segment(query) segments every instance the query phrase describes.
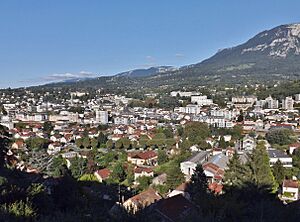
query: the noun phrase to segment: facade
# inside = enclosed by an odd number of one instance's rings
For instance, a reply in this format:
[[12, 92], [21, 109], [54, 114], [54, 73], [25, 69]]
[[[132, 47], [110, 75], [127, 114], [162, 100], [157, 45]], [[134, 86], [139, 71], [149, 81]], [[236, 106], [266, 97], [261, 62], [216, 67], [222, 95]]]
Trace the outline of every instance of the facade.
[[97, 110], [96, 113], [96, 122], [102, 124], [106, 125], [108, 122], [108, 112], [106, 111]]
[[286, 110], [292, 110], [294, 109], [293, 104], [294, 106], [294, 101], [292, 97], [286, 97], [282, 102], [282, 108]]
[[149, 166], [156, 166], [157, 164], [158, 155], [157, 154], [155, 151], [149, 150], [151, 151], [140, 152], [136, 152], [128, 153], [127, 161], [130, 163], [131, 163], [138, 166], [148, 165]]
[[208, 99], [207, 96], [206, 96], [195, 95], [191, 96], [191, 101], [192, 103], [196, 103], [201, 106], [205, 106], [213, 104], [213, 100], [212, 99]]
[[185, 161], [180, 163], [180, 168], [182, 172], [187, 178], [191, 177], [194, 173], [195, 169], [196, 169], [197, 165], [202, 164], [206, 161], [208, 160], [209, 153], [205, 151], [202, 151], [195, 154], [191, 157]]
[[130, 198], [123, 203], [123, 205], [124, 209], [131, 213], [135, 214], [140, 210], [141, 210], [150, 205], [162, 199], [162, 198], [154, 189], [150, 188], [149, 189], [141, 193]]
[[281, 196], [283, 200], [295, 201], [299, 199], [299, 186], [298, 181], [292, 180], [284, 180], [282, 186], [282, 196]]
[[283, 167], [289, 168], [293, 166], [292, 163], [292, 157], [288, 156], [285, 152], [279, 150], [273, 149], [269, 149], [268, 151], [269, 161], [271, 168], [278, 160], [282, 163]]

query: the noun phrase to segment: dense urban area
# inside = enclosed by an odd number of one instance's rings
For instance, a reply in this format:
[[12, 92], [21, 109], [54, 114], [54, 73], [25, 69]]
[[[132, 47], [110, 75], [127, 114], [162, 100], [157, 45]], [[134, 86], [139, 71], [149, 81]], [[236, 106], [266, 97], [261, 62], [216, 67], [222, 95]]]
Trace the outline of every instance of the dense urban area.
[[0, 163], [0, 197], [1, 221], [213, 221], [296, 221], [299, 216], [299, 200], [298, 182], [300, 175], [300, 113], [300, 88], [294, 86], [300, 83], [295, 81], [290, 83], [274, 85], [268, 88], [261, 85], [217, 88], [199, 88], [194, 91], [185, 89], [165, 92], [153, 92], [130, 96], [127, 92], [117, 94], [101, 89], [77, 90], [62, 88], [26, 88], [1, 90], [0, 99], [1, 148]]

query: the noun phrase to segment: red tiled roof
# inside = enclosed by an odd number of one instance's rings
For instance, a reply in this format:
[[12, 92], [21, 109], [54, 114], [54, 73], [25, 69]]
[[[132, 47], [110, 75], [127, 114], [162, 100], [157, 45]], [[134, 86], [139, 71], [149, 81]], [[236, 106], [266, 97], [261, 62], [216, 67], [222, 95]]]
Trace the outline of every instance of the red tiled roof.
[[150, 188], [149, 189], [141, 193], [130, 198], [132, 202], [136, 204], [139, 207], [143, 208], [150, 205], [151, 204], [163, 198], [154, 190], [155, 189]]
[[110, 176], [111, 172], [109, 169], [105, 168], [97, 171], [96, 172], [101, 178], [105, 180], [106, 179]]
[[144, 172], [149, 173], [153, 172], [153, 169], [149, 167], [137, 167], [134, 169], [134, 173], [140, 173]]
[[298, 182], [294, 180], [284, 180], [283, 183], [283, 187], [285, 187], [298, 188], [299, 186]]
[[218, 194], [222, 192], [223, 186], [224, 185], [220, 184], [214, 182], [214, 183], [209, 184], [209, 189], [215, 193]]
[[141, 152], [137, 152], [139, 153], [133, 152], [135, 153], [129, 153], [128, 155], [133, 158], [137, 158], [146, 160], [152, 158], [157, 157], [157, 153], [155, 151], [149, 150], [151, 151]]

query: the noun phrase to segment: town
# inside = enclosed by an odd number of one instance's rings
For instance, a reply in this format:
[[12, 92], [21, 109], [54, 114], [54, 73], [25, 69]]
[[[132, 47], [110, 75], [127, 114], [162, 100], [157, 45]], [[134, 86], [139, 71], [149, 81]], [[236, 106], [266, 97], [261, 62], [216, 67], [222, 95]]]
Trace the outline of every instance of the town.
[[280, 100], [269, 96], [261, 100], [253, 95], [242, 95], [224, 99], [222, 106], [218, 105], [211, 96], [197, 91], [171, 91], [166, 96], [176, 101], [178, 105], [171, 108], [162, 108], [157, 105], [164, 101], [152, 94], [145, 95], [146, 100], [139, 100], [120, 94], [112, 94], [98, 90], [93, 93], [81, 90], [66, 93], [58, 90], [55, 94], [48, 92], [35, 93], [25, 88], [22, 97], [13, 91], [3, 91], [0, 97], [0, 124], [7, 130], [10, 140], [6, 155], [6, 164], [11, 168], [33, 175], [41, 175], [47, 192], [51, 193], [58, 180], [68, 172], [78, 181], [91, 181], [96, 183], [115, 186], [115, 195], [108, 189], [98, 190], [91, 186], [85, 192], [92, 194], [100, 200], [109, 202], [109, 213], [112, 218], [118, 219], [123, 211], [135, 215], [147, 210], [159, 221], [181, 221], [189, 215], [195, 215], [200, 204], [193, 184], [202, 179], [202, 183], [207, 184], [207, 193], [216, 197], [226, 194], [226, 187], [237, 187], [243, 183], [246, 176], [254, 177], [256, 185], [269, 185], [283, 205], [287, 205], [299, 199], [298, 182], [300, 175], [300, 113], [300, 94], [289, 95]]

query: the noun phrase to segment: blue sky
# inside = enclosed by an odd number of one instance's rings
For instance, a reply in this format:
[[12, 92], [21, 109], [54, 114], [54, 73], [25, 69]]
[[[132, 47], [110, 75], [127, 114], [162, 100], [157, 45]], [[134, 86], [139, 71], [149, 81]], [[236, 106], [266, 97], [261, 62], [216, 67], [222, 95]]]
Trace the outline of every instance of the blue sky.
[[212, 55], [219, 49], [233, 46], [242, 43], [259, 32], [286, 23], [300, 22], [300, 0], [254, 0], [250, 1], [242, 0], [216, 0], [212, 1], [188, 0], [125, 0], [4, 0], [0, 0], [0, 88], [35, 85], [51, 81], [55, 81], [76, 76], [84, 76], [109, 75], [136, 68], [142, 68], [160, 65], [169, 65], [180, 66], [198, 62]]

